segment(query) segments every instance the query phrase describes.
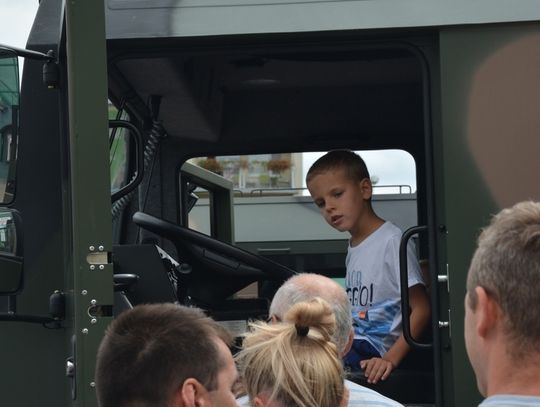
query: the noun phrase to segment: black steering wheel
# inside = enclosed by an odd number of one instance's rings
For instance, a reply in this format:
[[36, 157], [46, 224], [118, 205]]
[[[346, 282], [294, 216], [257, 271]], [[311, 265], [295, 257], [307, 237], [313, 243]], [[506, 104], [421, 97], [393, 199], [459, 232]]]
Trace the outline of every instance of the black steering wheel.
[[252, 253], [193, 230], [141, 212], [136, 212], [133, 216], [133, 222], [142, 228], [169, 240], [174, 244], [182, 261], [191, 265], [193, 270], [189, 278], [188, 296], [205, 303], [216, 303], [222, 301], [244, 287], [254, 282], [267, 280], [284, 281], [295, 274], [295, 271], [269, 259]]

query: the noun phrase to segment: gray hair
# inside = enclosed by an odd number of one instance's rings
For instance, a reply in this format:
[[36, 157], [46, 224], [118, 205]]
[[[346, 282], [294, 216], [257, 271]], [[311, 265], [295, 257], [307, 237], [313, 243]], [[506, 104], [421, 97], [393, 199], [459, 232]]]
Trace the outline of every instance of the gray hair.
[[473, 257], [468, 275], [467, 288], [470, 307], [476, 309], [477, 299], [474, 289], [478, 286], [483, 287], [490, 296], [499, 304], [504, 316], [504, 329], [510, 340], [508, 351], [517, 358], [537, 351], [540, 344], [540, 303], [538, 299], [537, 286], [540, 279], [540, 203], [528, 201], [519, 203], [511, 208], [503, 210], [493, 218], [489, 226], [483, 230], [478, 240], [478, 247]]
[[343, 353], [347, 345], [352, 327], [352, 315], [351, 306], [345, 291], [340, 285], [330, 278], [321, 275], [308, 273], [300, 273], [286, 281], [278, 290], [275, 295], [270, 306], [270, 314], [282, 320], [289, 309], [295, 304], [302, 302], [309, 301], [316, 297], [322, 298], [330, 305], [335, 315], [336, 321], [336, 329], [333, 338], [339, 351]]
[[327, 302], [317, 297], [309, 302], [296, 303], [285, 315], [283, 324], [268, 324], [260, 321], [250, 324], [252, 330], [245, 335], [244, 347], [236, 357], [248, 396], [252, 400], [261, 394], [266, 393], [269, 401], [275, 400], [275, 404], [285, 407], [336, 407], [342, 399], [344, 392], [344, 368], [333, 335], [336, 325], [335, 313]]

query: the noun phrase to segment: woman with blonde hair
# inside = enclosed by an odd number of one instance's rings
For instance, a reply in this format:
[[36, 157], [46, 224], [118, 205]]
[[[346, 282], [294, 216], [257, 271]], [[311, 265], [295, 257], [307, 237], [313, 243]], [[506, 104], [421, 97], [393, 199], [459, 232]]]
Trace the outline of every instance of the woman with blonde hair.
[[323, 299], [317, 298], [311, 301], [297, 303], [286, 313], [283, 322], [275, 324], [269, 324], [261, 322], [251, 324], [252, 330], [244, 337], [244, 348], [237, 356], [241, 376], [252, 407], [337, 407], [348, 403], [348, 392], [344, 385], [344, 372], [338, 350], [332, 340], [332, 336], [336, 328], [335, 316], [330, 306]]

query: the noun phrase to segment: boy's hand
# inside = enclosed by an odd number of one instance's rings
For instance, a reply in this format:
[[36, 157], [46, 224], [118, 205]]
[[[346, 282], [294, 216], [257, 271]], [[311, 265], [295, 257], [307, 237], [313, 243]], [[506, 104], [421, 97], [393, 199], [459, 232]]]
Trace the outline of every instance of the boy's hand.
[[385, 380], [390, 374], [394, 368], [393, 363], [387, 360], [380, 358], [373, 358], [369, 359], [360, 361], [360, 366], [364, 372], [366, 378], [368, 383], [376, 383], [380, 380]]

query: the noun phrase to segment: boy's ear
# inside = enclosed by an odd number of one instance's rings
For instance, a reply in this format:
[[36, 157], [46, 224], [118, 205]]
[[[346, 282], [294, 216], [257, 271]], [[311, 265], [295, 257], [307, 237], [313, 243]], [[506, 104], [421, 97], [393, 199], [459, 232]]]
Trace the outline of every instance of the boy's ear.
[[373, 188], [371, 180], [368, 177], [364, 178], [360, 181], [360, 186], [362, 193], [363, 198], [365, 199], [369, 199], [373, 196], [372, 195]]

